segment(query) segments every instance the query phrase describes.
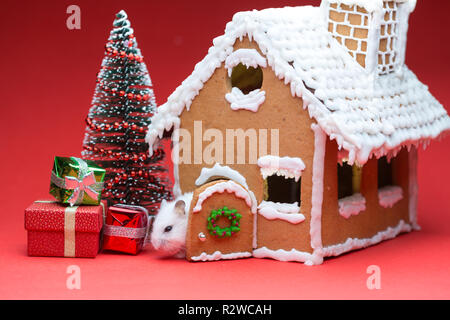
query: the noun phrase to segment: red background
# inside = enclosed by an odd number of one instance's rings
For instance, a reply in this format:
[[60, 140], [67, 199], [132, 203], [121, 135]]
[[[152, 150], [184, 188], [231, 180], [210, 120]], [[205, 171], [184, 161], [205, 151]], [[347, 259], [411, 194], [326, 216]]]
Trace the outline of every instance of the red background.
[[[101, 254], [95, 259], [37, 258], [26, 256], [26, 235], [23, 225], [23, 209], [35, 200], [47, 196], [51, 166], [54, 155], [79, 155], [85, 127], [84, 120], [89, 108], [104, 48], [115, 13], [122, 9], [127, 11], [154, 84], [157, 102], [162, 104], [171, 92], [192, 72], [194, 65], [204, 57], [214, 38], [222, 34], [226, 24], [237, 11], [289, 5], [319, 4], [319, 0], [299, 1], [263, 0], [231, 1], [89, 1], [24, 1], [2, 0], [0, 68], [1, 144], [0, 275], [0, 298], [113, 299], [262, 299], [353, 298], [372, 299], [387, 298], [450, 298], [449, 258], [450, 232], [450, 197], [448, 160], [450, 156], [450, 139], [434, 142], [425, 152], [420, 150], [419, 177], [420, 188], [419, 205], [419, 221], [423, 230], [404, 235], [365, 250], [350, 253], [327, 261], [322, 266], [308, 267], [298, 263], [285, 263], [271, 260], [253, 259], [207, 263], [189, 263], [183, 260], [159, 259], [153, 253], [145, 252], [136, 257], [114, 254]], [[420, 1], [410, 19], [410, 24], [406, 62], [443, 105], [450, 106], [449, 71], [448, 15], [450, 2], [446, 0]], [[81, 6], [81, 30], [66, 29], [66, 9], [71, 3]], [[66, 268], [73, 263], [81, 268], [81, 290], [66, 290]], [[381, 290], [368, 290], [366, 268], [373, 264], [381, 267]]]

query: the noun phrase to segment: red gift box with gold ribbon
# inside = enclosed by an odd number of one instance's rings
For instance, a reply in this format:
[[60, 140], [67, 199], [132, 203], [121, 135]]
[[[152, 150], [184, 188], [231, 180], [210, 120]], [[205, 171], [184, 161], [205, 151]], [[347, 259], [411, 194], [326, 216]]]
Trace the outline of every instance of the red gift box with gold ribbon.
[[102, 201], [100, 205], [71, 206], [48, 200], [36, 201], [25, 210], [25, 228], [28, 234], [28, 255], [33, 256], [77, 257], [95, 257], [99, 251], [100, 247], [100, 235], [103, 224], [103, 217], [106, 209], [106, 201]]
[[148, 215], [148, 212], [145, 208], [138, 206], [120, 204], [116, 204], [108, 208], [108, 212], [106, 218], [103, 233], [103, 249], [108, 250], [122, 252], [132, 254], [138, 254], [144, 247], [151, 220]]

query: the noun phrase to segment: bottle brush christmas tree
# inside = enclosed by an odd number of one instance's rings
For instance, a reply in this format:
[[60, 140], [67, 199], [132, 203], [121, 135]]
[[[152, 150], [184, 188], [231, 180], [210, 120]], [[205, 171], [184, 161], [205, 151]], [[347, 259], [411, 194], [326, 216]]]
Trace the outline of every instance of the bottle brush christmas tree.
[[105, 48], [105, 54], [100, 71], [97, 75], [97, 82], [91, 108], [86, 119], [87, 125], [82, 154], [83, 159], [93, 160], [106, 170], [105, 187], [102, 195], [110, 204], [123, 203], [147, 207], [150, 213], [155, 213], [162, 199], [167, 199], [171, 197], [170, 186], [164, 161], [164, 152], [161, 146], [149, 158], [148, 154], [148, 145], [144, 140], [147, 129], [156, 107], [155, 99], [149, 74], [138, 46], [126, 14], [122, 9], [116, 16], [111, 33]]

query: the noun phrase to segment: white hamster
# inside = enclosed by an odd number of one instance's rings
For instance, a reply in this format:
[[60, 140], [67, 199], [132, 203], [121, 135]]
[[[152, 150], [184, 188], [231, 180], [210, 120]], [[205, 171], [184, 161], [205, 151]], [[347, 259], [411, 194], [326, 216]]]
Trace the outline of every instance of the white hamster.
[[177, 258], [184, 258], [186, 253], [185, 250], [188, 216], [191, 203], [193, 196], [193, 192], [184, 194], [171, 201], [163, 200], [158, 213], [153, 224], [153, 228], [151, 236], [151, 242], [154, 248], [166, 256], [173, 256]]

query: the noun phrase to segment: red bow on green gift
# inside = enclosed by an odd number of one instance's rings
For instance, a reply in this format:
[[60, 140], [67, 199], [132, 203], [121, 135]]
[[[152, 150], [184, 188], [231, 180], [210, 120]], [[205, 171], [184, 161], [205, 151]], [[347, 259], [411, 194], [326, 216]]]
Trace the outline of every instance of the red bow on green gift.
[[[96, 205], [100, 202], [100, 197], [103, 187], [103, 182], [105, 170], [101, 168], [91, 161], [86, 161], [82, 159], [74, 157], [67, 158], [63, 157], [55, 157], [55, 163], [51, 177], [51, 186], [50, 193], [54, 195], [58, 200], [64, 203], [68, 203], [72, 206], [82, 204], [92, 204]], [[85, 199], [85, 193], [88, 197]]]
[[96, 184], [95, 176], [93, 172], [89, 172], [89, 173], [80, 179], [72, 176], [65, 176], [65, 185], [66, 189], [74, 190], [72, 194], [68, 200], [69, 204], [72, 206], [77, 203], [77, 200], [83, 198], [85, 192], [93, 199], [98, 199], [99, 193], [89, 186], [94, 185]]

